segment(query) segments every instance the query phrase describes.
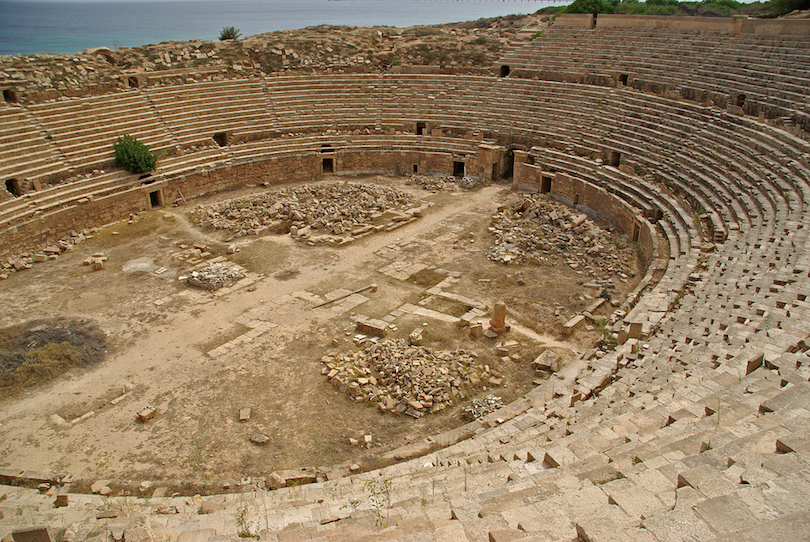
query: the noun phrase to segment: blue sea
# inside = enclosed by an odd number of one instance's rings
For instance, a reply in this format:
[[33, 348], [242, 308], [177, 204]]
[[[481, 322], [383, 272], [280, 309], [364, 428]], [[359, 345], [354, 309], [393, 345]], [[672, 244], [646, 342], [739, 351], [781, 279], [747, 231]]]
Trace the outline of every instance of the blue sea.
[[132, 0], [60, 1], [0, 1], [0, 54], [31, 54], [41, 52], [73, 54], [92, 47], [132, 47], [166, 41], [216, 40], [222, 27], [235, 26], [245, 36], [278, 30], [293, 29], [322, 24], [363, 26], [384, 25], [401, 27], [462, 21], [518, 13], [531, 13], [547, 5], [567, 3], [559, 0], [254, 0], [182, 0], [162, 2]]

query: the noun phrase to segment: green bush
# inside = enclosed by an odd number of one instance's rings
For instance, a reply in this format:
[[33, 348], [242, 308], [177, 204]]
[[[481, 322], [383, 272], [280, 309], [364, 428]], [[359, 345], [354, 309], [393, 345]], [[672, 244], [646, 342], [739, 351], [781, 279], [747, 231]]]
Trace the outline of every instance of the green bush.
[[138, 141], [133, 137], [129, 135], [125, 135], [118, 138], [113, 147], [115, 151], [115, 165], [123, 168], [133, 173], [143, 173], [151, 171], [156, 168], [157, 156], [151, 153], [148, 146]]
[[228, 27], [223, 27], [220, 33], [219, 39], [220, 41], [231, 40], [238, 40], [241, 34], [239, 30], [232, 26]]

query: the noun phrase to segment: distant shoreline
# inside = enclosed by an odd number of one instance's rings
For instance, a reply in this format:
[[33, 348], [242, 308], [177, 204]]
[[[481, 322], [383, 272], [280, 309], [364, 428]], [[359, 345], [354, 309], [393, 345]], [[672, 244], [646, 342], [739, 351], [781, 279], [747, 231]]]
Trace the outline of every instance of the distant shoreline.
[[231, 2], [204, 0], [161, 2], [118, 1], [105, 3], [100, 2], [4, 1], [0, 2], [0, 54], [7, 55], [46, 53], [75, 54], [89, 48], [106, 47], [114, 50], [120, 47], [135, 47], [169, 41], [216, 40], [222, 26], [238, 27], [244, 37], [278, 30], [299, 29], [323, 24], [357, 26], [374, 26], [381, 25], [401, 27], [440, 24], [535, 11], [554, 2], [521, 2], [516, 0], [501, 2], [442, 0], [399, 0], [395, 1], [363, 0], [344, 1], [330, 0], [277, 0], [272, 4], [259, 0], [235, 0]]

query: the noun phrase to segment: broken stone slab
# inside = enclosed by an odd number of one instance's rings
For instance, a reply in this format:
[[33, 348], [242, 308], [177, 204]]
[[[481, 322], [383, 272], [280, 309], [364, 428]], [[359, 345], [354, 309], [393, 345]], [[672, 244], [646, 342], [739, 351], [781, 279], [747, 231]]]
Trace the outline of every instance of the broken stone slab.
[[268, 487], [272, 489], [278, 489], [281, 487], [290, 487], [318, 482], [318, 473], [316, 469], [311, 467], [305, 467], [300, 469], [282, 470], [272, 472], [267, 478], [266, 482]]
[[561, 366], [561, 359], [559, 355], [550, 350], [546, 350], [537, 357], [531, 364], [533, 370], [539, 372], [556, 372], [560, 370]]
[[471, 325], [485, 315], [485, 312], [482, 310], [477, 308], [473, 308], [460, 317], [459, 322], [462, 326], [466, 326]]
[[258, 445], [265, 445], [270, 439], [268, 436], [260, 433], [255, 433], [250, 436], [250, 441]]
[[241, 422], [245, 422], [249, 420], [251, 415], [251, 409], [249, 408], [244, 408], [239, 410], [239, 421]]
[[563, 334], [567, 336], [577, 329], [586, 319], [584, 315], [580, 314], [571, 319], [563, 325]]

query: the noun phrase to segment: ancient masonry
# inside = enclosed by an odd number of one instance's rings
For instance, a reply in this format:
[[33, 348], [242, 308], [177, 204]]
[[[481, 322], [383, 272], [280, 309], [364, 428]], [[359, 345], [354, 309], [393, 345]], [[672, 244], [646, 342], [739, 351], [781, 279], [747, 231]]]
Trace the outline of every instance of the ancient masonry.
[[[22, 475], [43, 491], [7, 486], [0, 488], [0, 535], [12, 540], [154, 540], [201, 541], [238, 540], [247, 528], [265, 540], [674, 541], [804, 540], [810, 530], [810, 303], [810, 142], [810, 23], [804, 20], [566, 15], [535, 40], [513, 41], [491, 76], [414, 73], [284, 74], [158, 85], [145, 74], [125, 74], [114, 93], [36, 103], [6, 83], [0, 119], [0, 243], [6, 280], [92, 234], [91, 228], [205, 193], [245, 186], [359, 172], [433, 173], [488, 182], [511, 176], [516, 189], [542, 193], [569, 206], [577, 229], [592, 217], [610, 223], [643, 247], [649, 267], [638, 288], [610, 320], [616, 348], [581, 358], [514, 402], [461, 427], [392, 453], [390, 466], [324, 482], [310, 472], [276, 474], [265, 482], [276, 490], [207, 497], [170, 497], [157, 493], [149, 500], [64, 493], [48, 478], [3, 467], [3, 482]], [[156, 172], [144, 179], [111, 168], [111, 143], [124, 129], [165, 154]], [[539, 242], [523, 238], [518, 251], [497, 249], [492, 258], [536, 258]], [[244, 341], [269, 329], [260, 316], [246, 317]], [[415, 412], [445, 401], [445, 392], [432, 386]], [[226, 262], [197, 273], [217, 286]], [[230, 276], [214, 296], [258, 278]], [[394, 260], [384, 271], [395, 276], [415, 272]], [[322, 219], [301, 212], [299, 233]], [[331, 236], [362, 225], [331, 222]], [[190, 290], [201, 302], [213, 295], [205, 290]], [[495, 230], [514, 216], [493, 217]], [[489, 327], [508, 325], [495, 316]]]

